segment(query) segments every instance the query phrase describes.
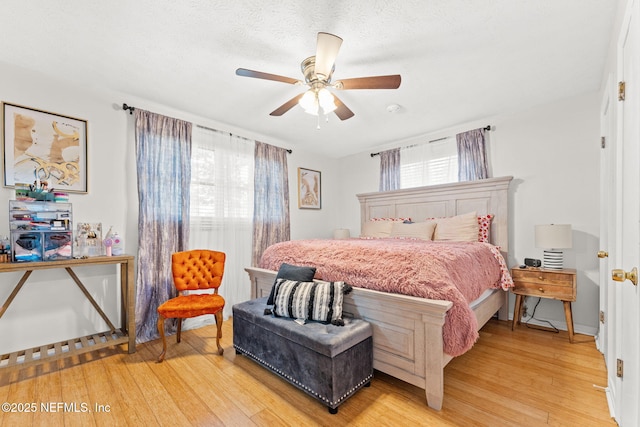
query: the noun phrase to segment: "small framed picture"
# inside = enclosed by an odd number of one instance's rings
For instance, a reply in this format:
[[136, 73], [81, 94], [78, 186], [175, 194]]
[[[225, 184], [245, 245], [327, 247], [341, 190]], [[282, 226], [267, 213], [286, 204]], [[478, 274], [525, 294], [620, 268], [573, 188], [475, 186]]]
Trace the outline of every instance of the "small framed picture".
[[2, 106], [3, 114], [3, 136], [4, 185], [11, 188], [17, 183], [46, 183], [48, 188], [68, 192], [87, 193], [87, 121], [80, 119], [4, 102]]
[[298, 207], [301, 209], [321, 209], [321, 173], [322, 172], [304, 168], [298, 168]]

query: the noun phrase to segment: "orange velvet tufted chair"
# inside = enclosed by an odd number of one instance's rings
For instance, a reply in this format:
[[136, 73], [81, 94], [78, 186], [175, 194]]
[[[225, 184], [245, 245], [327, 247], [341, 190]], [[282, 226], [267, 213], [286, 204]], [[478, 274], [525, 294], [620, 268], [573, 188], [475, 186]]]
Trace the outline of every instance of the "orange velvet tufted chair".
[[[225, 299], [217, 293], [222, 280], [226, 256], [223, 252], [208, 250], [192, 250], [172, 253], [172, 272], [174, 284], [179, 294], [177, 297], [170, 299], [158, 307], [158, 329], [163, 345], [163, 350], [157, 362], [163, 362], [167, 348], [164, 329], [164, 320], [170, 318], [178, 318], [177, 333], [177, 342], [181, 342], [181, 333], [182, 319], [195, 317], [207, 314], [215, 315], [217, 330], [216, 343], [218, 350], [218, 354], [223, 355], [223, 349], [220, 345], [220, 339], [222, 335], [223, 309], [225, 305]], [[214, 293], [202, 294], [186, 294], [189, 290], [214, 289]]]

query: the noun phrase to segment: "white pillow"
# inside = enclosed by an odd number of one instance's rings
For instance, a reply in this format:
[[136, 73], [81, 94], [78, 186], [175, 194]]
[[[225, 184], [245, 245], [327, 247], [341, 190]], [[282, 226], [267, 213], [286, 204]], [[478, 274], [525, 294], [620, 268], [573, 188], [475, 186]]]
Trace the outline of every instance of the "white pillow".
[[407, 223], [393, 222], [390, 237], [394, 238], [412, 238], [426, 240], [432, 240], [433, 234], [436, 227], [436, 222], [429, 221], [427, 222]]
[[453, 217], [441, 218], [436, 219], [437, 224], [434, 233], [433, 241], [478, 241], [479, 226], [476, 212], [470, 212], [470, 213], [459, 215]]
[[379, 238], [390, 237], [393, 221], [366, 221], [362, 227], [361, 237], [375, 237]]

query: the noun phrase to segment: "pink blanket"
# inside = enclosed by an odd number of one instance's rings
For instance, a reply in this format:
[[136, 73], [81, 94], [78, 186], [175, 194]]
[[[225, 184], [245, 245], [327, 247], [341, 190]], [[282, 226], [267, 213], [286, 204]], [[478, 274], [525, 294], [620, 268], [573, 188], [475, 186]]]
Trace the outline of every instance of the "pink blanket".
[[282, 263], [317, 267], [316, 278], [329, 281], [344, 281], [352, 286], [387, 292], [404, 294], [432, 299], [452, 301], [453, 305], [447, 314], [443, 331], [444, 351], [451, 356], [461, 355], [473, 346], [478, 337], [477, 322], [469, 303], [478, 298], [486, 289], [510, 286], [510, 277], [501, 255], [490, 244], [474, 242], [442, 242], [390, 239], [350, 239], [346, 240], [302, 240], [282, 242], [269, 247], [262, 256], [260, 267], [277, 271]]

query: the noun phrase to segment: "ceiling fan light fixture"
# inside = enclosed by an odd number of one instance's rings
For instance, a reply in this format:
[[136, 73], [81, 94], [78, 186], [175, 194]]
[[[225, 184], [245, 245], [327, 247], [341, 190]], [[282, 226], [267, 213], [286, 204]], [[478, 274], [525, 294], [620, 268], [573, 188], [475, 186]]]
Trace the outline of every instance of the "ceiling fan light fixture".
[[304, 110], [307, 114], [317, 115], [318, 109], [318, 100], [315, 91], [312, 89], [305, 92], [298, 102], [299, 104]]
[[337, 108], [333, 94], [325, 88], [321, 88], [319, 89], [311, 89], [304, 93], [298, 102], [301, 107], [303, 108], [306, 113], [317, 116], [322, 108], [322, 113], [326, 115], [336, 110]]
[[323, 88], [318, 91], [317, 97], [318, 95], [318, 102], [324, 113], [324, 114], [328, 114], [336, 110], [337, 106], [335, 103], [335, 97], [325, 88]]

